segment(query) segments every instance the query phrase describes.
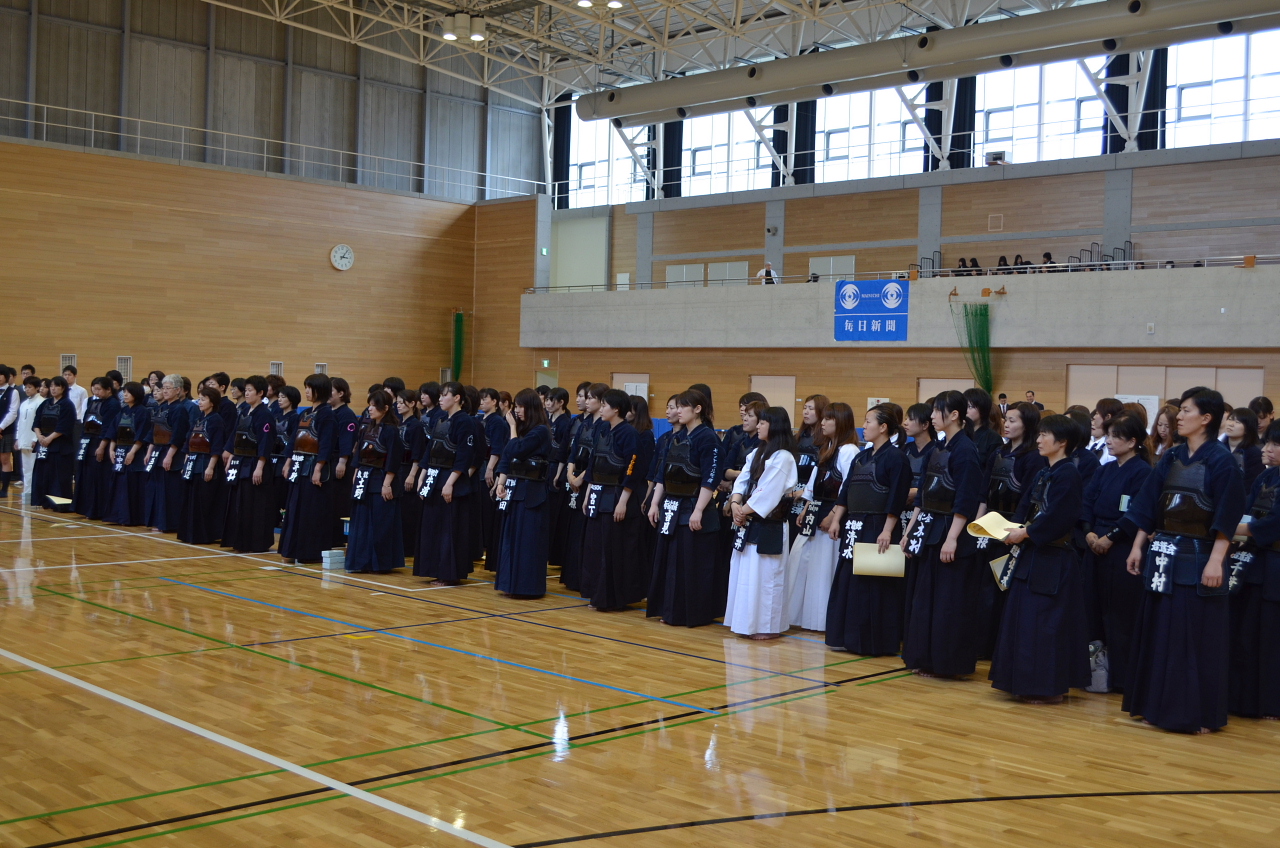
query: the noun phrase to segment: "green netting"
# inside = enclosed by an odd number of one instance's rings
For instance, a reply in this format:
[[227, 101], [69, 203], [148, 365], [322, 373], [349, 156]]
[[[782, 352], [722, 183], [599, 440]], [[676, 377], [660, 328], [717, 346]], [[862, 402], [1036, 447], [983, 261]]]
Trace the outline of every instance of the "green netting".
[[453, 321], [453, 338], [451, 364], [453, 381], [461, 381], [463, 362], [465, 327], [465, 317], [463, 312], [454, 312]]
[[990, 305], [985, 303], [952, 303], [951, 308], [953, 320], [959, 341], [965, 352], [966, 358], [977, 385], [989, 393], [993, 391], [994, 384], [990, 340]]

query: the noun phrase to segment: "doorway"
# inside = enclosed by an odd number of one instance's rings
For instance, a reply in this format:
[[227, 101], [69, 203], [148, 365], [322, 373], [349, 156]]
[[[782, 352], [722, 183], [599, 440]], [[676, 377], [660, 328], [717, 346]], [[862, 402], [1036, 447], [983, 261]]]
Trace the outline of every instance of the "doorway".
[[787, 410], [794, 427], [800, 426], [796, 415], [796, 378], [792, 376], [765, 376], [751, 375], [750, 380], [750, 390], [762, 394], [766, 399], [769, 406], [778, 406]]

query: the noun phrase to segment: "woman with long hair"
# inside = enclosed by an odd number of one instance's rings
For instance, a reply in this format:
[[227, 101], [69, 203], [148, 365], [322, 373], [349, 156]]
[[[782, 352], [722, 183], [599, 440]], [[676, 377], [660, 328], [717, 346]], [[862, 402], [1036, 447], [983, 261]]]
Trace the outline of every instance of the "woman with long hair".
[[[656, 441], [653, 424], [647, 400], [639, 395], [629, 395], [630, 409], [625, 419], [636, 431], [639, 437], [636, 459], [636, 471], [643, 484], [643, 489], [636, 492], [640, 514], [639, 529], [640, 557], [646, 572], [651, 572], [656, 540], [654, 530], [647, 520], [650, 505], [649, 498], [652, 488], [648, 472], [652, 466], [656, 452]], [[650, 577], [646, 577], [642, 592], [647, 590]]]
[[275, 441], [275, 419], [266, 401], [267, 380], [259, 374], [246, 378], [245, 397], [250, 409], [239, 414], [232, 449], [234, 467], [228, 469], [228, 482], [233, 488], [228, 503], [228, 512], [221, 546], [231, 548], [238, 553], [266, 552], [272, 548], [278, 515], [272, 477], [271, 456]]
[[108, 444], [112, 466], [111, 502], [103, 520], [108, 523], [126, 526], [139, 526], [145, 521], [145, 488], [147, 476], [142, 458], [149, 434], [151, 410], [147, 407], [147, 396], [141, 383], [130, 381], [122, 387], [123, 405], [119, 415], [104, 428], [103, 438]]
[[101, 520], [109, 505], [112, 479], [110, 458], [107, 454], [108, 443], [102, 437], [106, 425], [120, 414], [121, 403], [115, 396], [112, 381], [106, 377], [97, 377], [91, 383], [92, 398], [88, 401], [83, 420], [82, 436], [77, 449], [77, 471], [75, 479], [74, 511], [90, 519]]
[[[797, 486], [806, 486], [816, 468], [822, 440], [821, 422], [830, 401], [826, 395], [814, 394], [805, 398], [801, 415], [801, 426], [795, 436], [797, 465]], [[796, 508], [793, 514], [798, 515], [799, 498], [794, 498], [793, 504]]]
[[490, 571], [496, 571], [499, 555], [502, 522], [505, 516], [499, 513], [496, 495], [496, 469], [508, 438], [509, 428], [506, 418], [507, 410], [502, 408], [502, 397], [505, 393], [490, 387], [479, 389], [479, 414], [477, 418], [481, 422], [487, 448], [485, 455], [477, 458], [480, 468], [477, 483], [483, 480], [483, 485], [476, 485], [477, 496], [480, 506], [480, 514], [486, 566]]
[[565, 507], [567, 499], [566, 485], [563, 480], [574, 421], [572, 416], [566, 411], [570, 396], [565, 388], [559, 386], [550, 388], [544, 403], [544, 410], [551, 433], [552, 452], [549, 458], [550, 462], [549, 477], [547, 483], [547, 497], [546, 518], [549, 528], [548, 565], [561, 566], [563, 561], [563, 542], [565, 534]]
[[1177, 427], [1178, 406], [1166, 403], [1161, 408], [1151, 429], [1149, 437], [1149, 446], [1153, 461], [1159, 460], [1163, 454], [1179, 442]]
[[1080, 557], [1071, 539], [1081, 514], [1082, 483], [1079, 471], [1068, 458], [1088, 435], [1076, 422], [1063, 415], [1051, 415], [1041, 420], [1036, 440], [1038, 453], [1049, 463], [1028, 484], [1013, 518], [1022, 525], [1009, 531], [1004, 541], [1016, 547], [1000, 579], [1009, 593], [989, 674], [992, 686], [1028, 703], [1047, 704], [1060, 703], [1070, 689], [1089, 686], [1090, 674]]
[[712, 503], [724, 469], [721, 447], [705, 395], [690, 389], [674, 397], [680, 431], [675, 435], [657, 472], [649, 516], [650, 523], [657, 529], [658, 537], [646, 614], [672, 626], [696, 627], [708, 624], [723, 613], [716, 586], [716, 554], [720, 516]]
[[404, 566], [403, 527], [400, 517], [400, 496], [402, 487], [396, 483], [404, 454], [393, 395], [383, 387], [370, 394], [368, 405], [368, 419], [362, 431], [356, 455], [357, 466], [352, 479], [352, 497], [350, 527], [344, 569], [349, 573], [386, 573]]
[[786, 629], [786, 557], [790, 511], [787, 497], [797, 486], [796, 442], [786, 410], [781, 407], [769, 407], [761, 416], [757, 431], [760, 444], [748, 457], [743, 472], [735, 482], [731, 499], [733, 522], [739, 530], [731, 562], [729, 587], [724, 624], [737, 634], [759, 640], [778, 638]]
[[1100, 639], [1105, 647], [1108, 664], [1108, 690], [1123, 691], [1131, 666], [1131, 640], [1143, 589], [1141, 578], [1128, 572], [1125, 564], [1136, 528], [1126, 517], [1127, 505], [1141, 490], [1151, 471], [1151, 461], [1147, 443], [1147, 432], [1143, 422], [1132, 416], [1121, 414], [1107, 422], [1107, 450], [1115, 461], [1104, 464], [1095, 474], [1084, 491], [1081, 523], [1087, 549], [1084, 566], [1092, 571], [1092, 584], [1101, 625]]
[[743, 471], [747, 456], [760, 444], [757, 434], [758, 421], [768, 406], [764, 400], [751, 400], [739, 405], [740, 424], [736, 427], [739, 437], [730, 441], [727, 434], [722, 440], [724, 463], [723, 477], [718, 489], [716, 506], [721, 515], [716, 566], [717, 607], [723, 612], [728, 590], [730, 565], [737, 532], [731, 517], [730, 493], [737, 478]]
[[[996, 450], [985, 469], [984, 498], [979, 508], [978, 519], [988, 512], [997, 512], [1012, 521], [1027, 487], [1047, 462], [1037, 448], [1041, 411], [1033, 404], [1021, 402], [1009, 407], [1005, 420], [1004, 437], [1008, 440]], [[975, 622], [979, 658], [990, 658], [994, 650], [1007, 593], [1000, 590], [995, 581], [981, 580], [978, 586], [978, 599]], [[977, 557], [985, 565], [1010, 554], [1010, 546], [1000, 541], [983, 537], [976, 540]]]
[[1128, 509], [1127, 517], [1138, 529], [1127, 560], [1129, 574], [1141, 575], [1145, 586], [1135, 626], [1131, 670], [1125, 685], [1123, 709], [1151, 724], [1172, 731], [1204, 734], [1227, 724], [1229, 628], [1228, 582], [1224, 570], [1227, 553], [1245, 507], [1242, 479], [1228, 449], [1217, 440], [1225, 406], [1220, 393], [1199, 386], [1182, 394], [1177, 419], [1177, 434], [1186, 441], [1167, 450]]
[[336, 414], [329, 402], [333, 392], [333, 382], [326, 374], [311, 374], [305, 379], [303, 389], [308, 407], [299, 418], [289, 449], [289, 459], [286, 464], [285, 475], [289, 488], [278, 548], [280, 555], [288, 562], [314, 563], [322, 560], [322, 552], [335, 547], [334, 526], [334, 507], [329, 490], [338, 449]]
[[217, 410], [222, 398], [217, 388], [201, 387], [197, 402], [200, 417], [193, 423], [184, 446], [181, 477], [187, 489], [177, 533], [178, 540], [192, 544], [210, 544], [218, 542], [222, 537], [224, 514], [222, 510], [222, 476], [218, 474], [218, 465], [225, 442], [222, 419]]
[[433, 577], [432, 585], [459, 585], [471, 572], [473, 567], [471, 526], [473, 512], [468, 501], [473, 495], [469, 471], [474, 462], [476, 424], [466, 412], [466, 394], [462, 385], [454, 380], [442, 385], [439, 404], [444, 414], [432, 431], [417, 489], [421, 500], [422, 518], [413, 572], [416, 577]]
[[[72, 441], [77, 418], [75, 406], [67, 396], [68, 382], [60, 375], [50, 379], [50, 396], [40, 408], [36, 416], [35, 427], [37, 442], [32, 505], [44, 507], [56, 512], [70, 512], [72, 495], [76, 444]], [[56, 503], [49, 498], [67, 499], [67, 503]]]
[[[848, 404], [838, 402], [827, 405], [821, 421], [818, 466], [803, 490], [804, 507], [796, 520], [798, 532], [786, 561], [787, 624], [814, 631], [823, 631], [827, 625], [828, 602], [839, 558], [838, 497], [858, 449], [857, 430], [852, 410]], [[838, 528], [835, 534], [830, 533], [832, 526]]]
[[582, 591], [582, 551], [587, 519], [583, 509], [586, 493], [585, 476], [592, 460], [601, 423], [599, 417], [602, 396], [610, 388], [604, 383], [589, 383], [579, 392], [582, 410], [570, 445], [565, 476], [568, 484], [567, 518], [564, 543], [561, 582], [572, 591]]
[[395, 407], [400, 423], [399, 430], [402, 453], [397, 485], [401, 490], [397, 495], [402, 497], [400, 511], [403, 533], [403, 551], [410, 556], [416, 551], [420, 531], [421, 511], [415, 499], [411, 497], [426, 444], [425, 432], [420, 414], [420, 393], [412, 389], [401, 389], [395, 397]]
[[496, 573], [495, 590], [514, 598], [535, 599], [545, 596], [549, 539], [548, 492], [553, 451], [551, 434], [542, 400], [535, 390], [526, 388], [517, 393], [510, 410], [503, 415], [509, 428], [497, 469], [496, 487], [499, 511], [503, 514], [503, 532], [493, 569]]
[[648, 551], [642, 540], [640, 502], [646, 489], [639, 451], [640, 436], [634, 427], [625, 420], [630, 408], [629, 396], [620, 389], [608, 389], [601, 399], [600, 414], [602, 423], [591, 461], [584, 478], [586, 491], [583, 507], [587, 520], [582, 551], [581, 594], [590, 600], [590, 607], [602, 612], [619, 610], [643, 599], [650, 581], [652, 561], [641, 558]]
[[902, 642], [905, 578], [858, 574], [854, 544], [875, 544], [882, 554], [901, 539], [899, 516], [907, 510], [907, 498], [913, 479], [907, 456], [892, 443], [900, 428], [894, 411], [883, 404], [868, 409], [863, 423], [866, 448], [854, 458], [831, 515], [827, 536], [838, 543], [837, 562], [826, 617], [826, 644], [835, 649], [866, 655], [896, 655]]
[[359, 418], [349, 405], [352, 399], [352, 391], [348, 381], [340, 377], [334, 377], [331, 382], [332, 392], [328, 402], [334, 414], [335, 429], [337, 448], [335, 460], [332, 466], [332, 477], [327, 486], [331, 500], [331, 514], [333, 518], [331, 537], [335, 542], [335, 547], [344, 542], [343, 517], [349, 517], [353, 471], [349, 468], [355, 450]]
[[975, 517], [982, 497], [982, 472], [976, 449], [964, 426], [969, 402], [961, 392], [947, 390], [934, 397], [933, 424], [938, 433], [945, 433], [945, 443], [932, 451], [919, 486], [917, 512], [902, 542], [905, 550], [919, 558], [904, 638], [903, 659], [908, 668], [924, 676], [964, 677], [976, 669], [977, 649], [974, 631], [974, 609], [984, 566], [978, 562], [974, 537], [965, 532], [968, 522]]
[[1255, 480], [1263, 472], [1262, 451], [1258, 434], [1257, 415], [1247, 407], [1237, 407], [1227, 414], [1224, 423], [1225, 442], [1242, 473], [1245, 491], [1251, 491]]
[[1002, 443], [1001, 434], [993, 428], [992, 407], [992, 398], [984, 389], [974, 387], [963, 391], [968, 405], [966, 416], [970, 437], [978, 451], [980, 464], [985, 469], [990, 462], [992, 456]]

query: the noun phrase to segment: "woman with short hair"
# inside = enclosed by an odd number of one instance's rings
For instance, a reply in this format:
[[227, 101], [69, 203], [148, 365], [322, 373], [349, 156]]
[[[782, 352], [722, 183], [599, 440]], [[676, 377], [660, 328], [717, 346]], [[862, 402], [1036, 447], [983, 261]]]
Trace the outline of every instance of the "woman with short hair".
[[126, 526], [139, 526], [145, 522], [145, 491], [147, 478], [143, 456], [149, 435], [151, 411], [144, 388], [141, 383], [130, 381], [122, 387], [123, 405], [119, 415], [104, 428], [103, 439], [108, 442], [113, 480], [111, 486], [112, 498], [104, 522]]
[[267, 380], [259, 374], [246, 378], [245, 397], [250, 409], [239, 414], [233, 440], [232, 453], [235, 466], [228, 471], [228, 479], [233, 487], [228, 506], [228, 513], [221, 546], [231, 548], [238, 553], [268, 552], [275, 540], [274, 534], [278, 513], [272, 485], [271, 456], [275, 441], [276, 423], [266, 401]]
[[325, 374], [312, 374], [305, 379], [303, 389], [308, 407], [300, 416], [289, 447], [289, 458], [285, 465], [285, 478], [288, 482], [288, 491], [278, 550], [286, 562], [316, 563], [322, 561], [322, 552], [335, 548], [333, 503], [329, 489], [338, 449], [336, 415], [329, 403], [333, 390], [332, 380]]
[[77, 470], [74, 503], [74, 511], [92, 520], [101, 520], [110, 502], [111, 467], [107, 451], [108, 443], [102, 439], [103, 430], [119, 414], [121, 405], [110, 379], [104, 376], [96, 378], [91, 383], [92, 396], [86, 407], [83, 421], [82, 434], [77, 450]]
[[455, 380], [442, 384], [439, 405], [446, 417], [440, 419], [431, 433], [424, 466], [417, 486], [422, 512], [419, 539], [413, 570], [414, 576], [434, 578], [431, 585], [459, 585], [472, 571], [472, 509], [468, 499], [473, 496], [468, 468], [472, 467], [476, 431], [473, 419], [464, 411], [467, 401], [464, 387]]
[[[71, 508], [75, 454], [73, 436], [76, 420], [75, 406], [67, 396], [68, 382], [60, 375], [50, 379], [50, 396], [41, 407], [36, 417], [35, 428], [37, 443], [32, 504], [58, 512], [69, 512]], [[68, 503], [55, 503], [50, 498], [66, 499]]]
[[357, 466], [353, 476], [351, 519], [344, 569], [349, 573], [386, 573], [404, 566], [403, 528], [400, 516], [400, 487], [395, 484], [401, 468], [403, 453], [393, 397], [385, 388], [379, 388], [370, 395], [367, 422], [362, 432], [356, 456]]
[[193, 424], [184, 447], [184, 458], [180, 474], [187, 488], [177, 532], [178, 540], [192, 544], [212, 544], [221, 540], [225, 515], [221, 508], [223, 501], [221, 491], [223, 483], [222, 475], [218, 474], [218, 466], [226, 436], [218, 409], [222, 398], [217, 388], [206, 386], [200, 389], [197, 402], [200, 416]]

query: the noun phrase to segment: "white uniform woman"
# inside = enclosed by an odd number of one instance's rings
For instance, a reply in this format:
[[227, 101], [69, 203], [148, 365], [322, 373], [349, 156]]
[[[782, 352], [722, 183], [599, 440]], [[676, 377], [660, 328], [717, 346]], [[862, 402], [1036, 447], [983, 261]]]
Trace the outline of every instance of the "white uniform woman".
[[757, 432], [761, 444], [748, 456], [743, 470], [734, 483], [731, 499], [733, 522], [739, 530], [730, 562], [730, 580], [724, 624], [737, 634], [760, 640], [778, 638], [786, 629], [786, 559], [790, 505], [784, 498], [797, 484], [795, 441], [787, 411], [780, 407], [769, 407], [761, 416]]
[[34, 428], [37, 411], [45, 399], [40, 393], [41, 380], [33, 376], [24, 378], [23, 385], [24, 398], [19, 408], [15, 445], [21, 452], [24, 494], [22, 502], [29, 505], [31, 485], [34, 470], [36, 435]]
[[790, 625], [813, 631], [823, 631], [826, 626], [829, 597], [840, 552], [839, 534], [829, 535], [830, 516], [837, 503], [842, 484], [859, 449], [853, 412], [849, 405], [837, 402], [827, 406], [820, 422], [818, 466], [805, 485], [802, 497], [807, 502], [796, 522], [799, 531], [787, 561], [787, 620]]

